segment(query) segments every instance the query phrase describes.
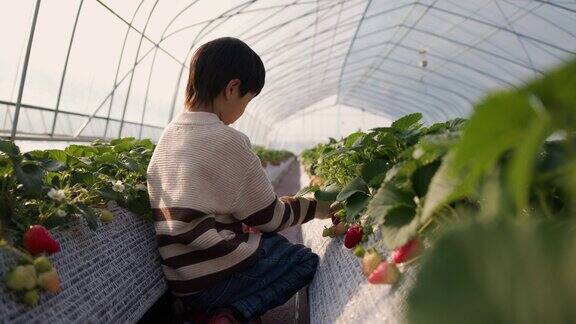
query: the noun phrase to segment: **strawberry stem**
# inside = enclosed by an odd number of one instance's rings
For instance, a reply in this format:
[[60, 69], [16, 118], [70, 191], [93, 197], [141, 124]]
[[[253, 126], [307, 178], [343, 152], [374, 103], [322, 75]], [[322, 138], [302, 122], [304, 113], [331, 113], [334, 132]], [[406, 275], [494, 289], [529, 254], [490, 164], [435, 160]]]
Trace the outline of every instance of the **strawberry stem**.
[[408, 266], [417, 261], [421, 258], [421, 255], [419, 255], [403, 263], [403, 266]]
[[27, 262], [29, 263], [33, 263], [34, 259], [27, 253], [20, 250], [19, 249], [12, 246], [2, 239], [1, 241], [0, 239], [0, 248], [1, 248], [11, 253], [18, 258], [22, 259]]
[[553, 217], [551, 213], [548, 205], [544, 196], [544, 194], [542, 190], [541, 189], [537, 189], [536, 191], [536, 195], [539, 203], [545, 216], [549, 219], [553, 219]]

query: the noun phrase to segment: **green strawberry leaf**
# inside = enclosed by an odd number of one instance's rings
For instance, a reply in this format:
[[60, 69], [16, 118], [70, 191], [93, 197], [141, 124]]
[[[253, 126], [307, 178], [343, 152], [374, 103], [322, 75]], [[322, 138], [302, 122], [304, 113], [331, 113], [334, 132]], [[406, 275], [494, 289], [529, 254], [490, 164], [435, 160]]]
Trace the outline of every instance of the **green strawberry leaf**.
[[[575, 260], [572, 256], [576, 253], [576, 238], [573, 234], [573, 224], [555, 224], [530, 222], [516, 223], [495, 222], [491, 223], [473, 223], [450, 230], [437, 240], [423, 257], [413, 288], [408, 296], [407, 319], [410, 324], [430, 323], [432, 319], [440, 319], [444, 324], [525, 323], [576, 323], [574, 284]], [[513, 214], [500, 216], [509, 219]]]
[[132, 137], [128, 137], [124, 138], [121, 138], [113, 140], [109, 143], [113, 146], [113, 150], [118, 153], [123, 152], [127, 152], [129, 151], [134, 147], [136, 143], [134, 138]]
[[72, 144], [65, 148], [64, 151], [68, 154], [77, 157], [88, 157], [98, 155], [99, 153], [98, 149], [94, 147], [80, 145]]
[[353, 195], [357, 193], [368, 193], [368, 188], [366, 184], [362, 178], [361, 177], [357, 177], [348, 183], [340, 192], [337, 196], [336, 199], [337, 201], [341, 202], [346, 200]]
[[124, 200], [122, 194], [108, 187], [106, 187], [99, 190], [98, 191], [101, 196], [105, 199], [107, 200], [111, 200], [119, 202], [121, 202]]
[[315, 191], [315, 198], [320, 201], [331, 201], [329, 202], [335, 201], [340, 191], [340, 189], [337, 184], [332, 184], [327, 187], [323, 189]]
[[415, 208], [413, 207], [400, 205], [400, 206], [391, 207], [387, 212], [383, 222], [384, 226], [389, 227], [396, 228], [400, 228], [410, 223], [414, 219], [416, 212]]
[[129, 157], [125, 156], [119, 159], [119, 164], [125, 168], [132, 171], [139, 171], [140, 169], [140, 165], [133, 159]]
[[96, 175], [93, 173], [85, 171], [79, 170], [74, 170], [70, 172], [71, 178], [71, 183], [74, 184], [81, 184], [85, 186], [89, 187], [95, 184], [97, 180]]
[[420, 113], [414, 113], [405, 116], [399, 119], [392, 123], [391, 127], [400, 130], [408, 130], [419, 125], [417, 124], [422, 118], [422, 114]]
[[98, 217], [97, 214], [93, 208], [89, 206], [82, 204], [77, 204], [76, 207], [81, 216], [85, 219], [90, 229], [94, 230], [98, 227], [98, 223], [97, 221]]
[[376, 159], [366, 163], [362, 166], [361, 173], [362, 178], [369, 186], [373, 187], [378, 186], [378, 188], [384, 179], [386, 172], [389, 168], [389, 165], [387, 161], [383, 159]]
[[534, 168], [538, 154], [541, 150], [542, 145], [550, 133], [551, 125], [551, 118], [548, 112], [543, 109], [539, 109], [533, 107], [538, 117], [533, 119], [526, 127], [523, 140], [517, 145], [510, 163], [507, 169], [508, 183], [508, 190], [513, 197], [515, 203], [518, 210], [522, 210], [527, 208], [530, 189], [534, 171]]
[[420, 167], [413, 172], [411, 178], [413, 188], [418, 197], [422, 198], [427, 194], [429, 185], [434, 175], [437, 171], [440, 166], [441, 161], [436, 161], [434, 162]]
[[355, 144], [358, 140], [361, 142], [365, 134], [362, 132], [356, 132], [347, 136], [345, 141], [344, 144], [346, 148], [349, 148], [355, 145]]
[[368, 204], [370, 197], [366, 194], [362, 192], [356, 192], [346, 200], [346, 221], [349, 223], [353, 223], [356, 219], [359, 214], [365, 209]]
[[23, 186], [26, 193], [30, 196], [40, 198], [42, 195], [44, 172], [40, 166], [36, 163], [32, 161], [20, 163], [14, 162], [13, 165], [13, 169], [16, 176], [18, 180]]
[[138, 191], [136, 195], [136, 196], [129, 197], [129, 198], [126, 203], [127, 208], [131, 211], [138, 215], [142, 215], [149, 211], [151, 207], [150, 208], [150, 203], [148, 193], [143, 191]]
[[2, 152], [9, 156], [9, 157], [14, 158], [20, 156], [20, 151], [13, 141], [0, 139], [0, 152]]
[[66, 169], [66, 164], [61, 162], [57, 160], [46, 158], [41, 161], [43, 167], [48, 171], [61, 171]]
[[297, 197], [301, 197], [311, 192], [315, 192], [321, 189], [317, 186], [308, 186], [299, 190], [295, 195]]
[[415, 207], [403, 206], [396, 206], [388, 209], [386, 214], [382, 228], [382, 241], [387, 248], [391, 250], [395, 249], [403, 245], [416, 235], [419, 227], [422, 223], [419, 216], [417, 215]]

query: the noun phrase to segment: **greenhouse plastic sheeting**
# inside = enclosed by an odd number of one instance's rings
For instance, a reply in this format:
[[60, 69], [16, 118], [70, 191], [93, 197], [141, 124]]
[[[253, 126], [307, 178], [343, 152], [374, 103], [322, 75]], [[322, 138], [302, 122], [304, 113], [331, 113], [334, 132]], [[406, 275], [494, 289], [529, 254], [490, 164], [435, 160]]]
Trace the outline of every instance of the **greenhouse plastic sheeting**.
[[469, 114], [473, 102], [488, 91], [503, 87], [512, 87], [573, 56], [576, 52], [576, 2], [563, 0], [479, 0], [467, 1], [445, 0], [235, 0], [220, 1], [202, 0], [171, 1], [149, 0], [76, 0], [60, 1], [20, 0], [0, 3], [0, 33], [3, 46], [0, 55], [0, 126], [3, 137], [15, 134], [13, 138], [89, 140], [100, 137], [134, 136], [157, 139], [163, 128], [183, 107], [183, 96], [191, 53], [203, 43], [221, 36], [239, 37], [262, 55], [267, 71], [266, 87], [253, 102], [244, 117], [234, 126], [248, 133], [254, 143], [266, 143], [273, 129], [287, 117], [331, 96], [336, 96], [336, 103], [358, 108], [392, 119], [416, 111], [423, 112], [425, 121], [429, 123]]

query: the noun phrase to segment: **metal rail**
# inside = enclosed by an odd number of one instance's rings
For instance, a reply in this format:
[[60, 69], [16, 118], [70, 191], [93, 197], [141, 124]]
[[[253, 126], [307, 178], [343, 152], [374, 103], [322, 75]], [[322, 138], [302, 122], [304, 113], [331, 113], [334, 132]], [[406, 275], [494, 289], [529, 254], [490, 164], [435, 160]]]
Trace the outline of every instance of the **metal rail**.
[[22, 99], [27, 73], [28, 67], [35, 31], [41, 0], [37, 0], [35, 6], [30, 32], [28, 40], [27, 47], [24, 60], [22, 73], [19, 87], [17, 100], [15, 106], [15, 113], [11, 133], [11, 139], [15, 139], [18, 125], [20, 110], [22, 103]]

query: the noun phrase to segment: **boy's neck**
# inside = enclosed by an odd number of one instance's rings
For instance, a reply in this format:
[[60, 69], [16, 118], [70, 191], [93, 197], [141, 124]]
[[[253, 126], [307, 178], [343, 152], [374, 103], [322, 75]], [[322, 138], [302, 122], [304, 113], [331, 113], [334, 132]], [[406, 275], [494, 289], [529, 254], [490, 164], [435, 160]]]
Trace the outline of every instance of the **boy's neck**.
[[194, 107], [186, 108], [186, 111], [191, 112], [201, 112], [210, 113], [216, 115], [222, 122], [222, 118], [219, 113], [217, 113], [213, 107], [201, 106], [198, 106]]

